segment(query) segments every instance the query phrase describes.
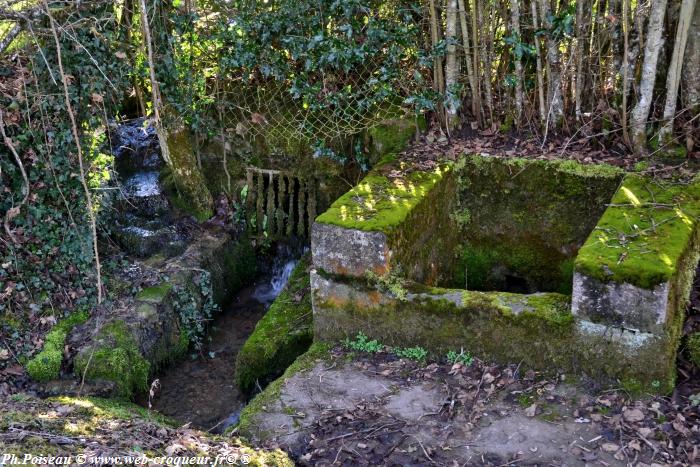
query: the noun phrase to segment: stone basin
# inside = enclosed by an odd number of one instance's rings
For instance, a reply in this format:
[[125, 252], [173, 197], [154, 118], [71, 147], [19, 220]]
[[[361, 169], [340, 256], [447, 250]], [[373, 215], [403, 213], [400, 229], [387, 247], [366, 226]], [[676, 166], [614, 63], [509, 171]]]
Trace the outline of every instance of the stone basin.
[[594, 379], [602, 384], [638, 390], [671, 391], [675, 380], [675, 358], [690, 288], [700, 252], [698, 217], [700, 213], [700, 179], [678, 182], [655, 180], [606, 165], [582, 165], [572, 161], [544, 161], [465, 155], [455, 161], [419, 169], [403, 162], [390, 162], [379, 167], [316, 219], [312, 232], [312, 293], [316, 339], [331, 341], [353, 337], [360, 331], [391, 346], [422, 346], [438, 357], [450, 350], [468, 349], [480, 357], [503, 362], [518, 361], [533, 369], [569, 372]]

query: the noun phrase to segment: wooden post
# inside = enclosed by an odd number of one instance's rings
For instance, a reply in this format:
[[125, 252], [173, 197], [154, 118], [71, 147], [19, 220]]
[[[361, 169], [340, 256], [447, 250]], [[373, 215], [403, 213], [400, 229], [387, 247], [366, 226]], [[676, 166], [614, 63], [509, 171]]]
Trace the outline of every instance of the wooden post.
[[255, 187], [254, 186], [253, 172], [249, 167], [246, 171], [247, 194], [246, 201], [246, 227], [249, 232], [252, 228], [252, 222], [254, 206]]
[[278, 200], [276, 224], [277, 228], [277, 235], [281, 237], [285, 235], [285, 224], [284, 226], [285, 215], [284, 208], [286, 204], [286, 198], [287, 192], [286, 183], [284, 174], [280, 174], [278, 178]]
[[306, 195], [306, 183], [303, 179], [299, 179], [298, 202], [298, 215], [297, 234], [304, 239], [305, 235], [305, 221], [306, 207], [305, 209], [306, 201], [305, 199]]
[[267, 231], [269, 235], [274, 236], [275, 232], [275, 215], [276, 217], [275, 202], [274, 175], [270, 172], [268, 175], [267, 204], [266, 210], [267, 218]]
[[286, 233], [287, 236], [291, 236], [294, 232], [294, 222], [295, 218], [294, 213], [294, 203], [295, 183], [296, 179], [290, 176], [288, 186], [288, 221]]
[[316, 217], [316, 207], [317, 203], [316, 194], [316, 182], [313, 178], [309, 180], [308, 187], [308, 196], [307, 200], [308, 212], [308, 232], [310, 236], [312, 226], [314, 221]]
[[257, 185], [256, 208], [256, 222], [257, 232], [259, 235], [263, 235], [263, 231], [264, 213], [263, 209], [264, 193], [264, 182], [262, 173], [257, 173]]

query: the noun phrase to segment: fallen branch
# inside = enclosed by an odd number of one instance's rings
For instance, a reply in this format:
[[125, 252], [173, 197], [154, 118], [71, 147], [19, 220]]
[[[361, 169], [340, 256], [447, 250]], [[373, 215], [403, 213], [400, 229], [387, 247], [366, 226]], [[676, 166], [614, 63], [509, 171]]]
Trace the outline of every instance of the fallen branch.
[[0, 42], [0, 54], [2, 54], [9, 46], [19, 34], [22, 30], [21, 24], [16, 23], [13, 27], [3, 38]]
[[6, 134], [4, 122], [4, 116], [2, 111], [0, 108], [0, 135], [2, 136], [4, 144], [8, 147], [16, 162], [23, 178], [23, 197], [18, 206], [14, 206], [6, 212], [4, 220], [4, 229], [10, 239], [16, 244], [18, 243], [10, 228], [10, 221], [20, 213], [21, 208], [28, 200], [30, 192], [30, 186], [27, 174], [20, 158], [11, 140]]

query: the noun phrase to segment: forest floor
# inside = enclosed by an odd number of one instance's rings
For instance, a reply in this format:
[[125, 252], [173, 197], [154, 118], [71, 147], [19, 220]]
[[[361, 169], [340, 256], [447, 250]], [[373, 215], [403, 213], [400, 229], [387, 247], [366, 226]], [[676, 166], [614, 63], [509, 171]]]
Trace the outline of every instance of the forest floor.
[[267, 404], [253, 419], [252, 426], [265, 448], [283, 448], [301, 465], [474, 465], [495, 466], [518, 465], [691, 465], [700, 461], [700, 415], [697, 404], [700, 400], [685, 397], [699, 388], [681, 385], [672, 397], [634, 398], [621, 391], [602, 391], [581, 380], [574, 381], [562, 375], [548, 377], [532, 372], [520, 373], [518, 365], [493, 365], [475, 360], [471, 365], [434, 363], [427, 365], [399, 358], [389, 353], [352, 353], [340, 346], [332, 350], [330, 359], [320, 359], [310, 369], [294, 374], [285, 381], [276, 400]]
[[574, 160], [583, 164], [609, 164], [630, 171], [643, 172], [649, 175], [664, 177], [677, 177], [688, 178], [700, 171], [700, 150], [685, 152], [677, 148], [652, 150], [648, 155], [641, 157], [632, 154], [619, 138], [603, 137], [602, 133], [590, 136], [578, 132], [570, 136], [562, 135], [549, 135], [543, 143], [542, 137], [531, 133], [501, 132], [492, 129], [482, 130], [474, 130], [465, 126], [450, 138], [446, 138], [440, 129], [433, 128], [420, 137], [418, 142], [403, 153], [400, 158], [420, 162], [434, 161], [438, 157], [445, 157], [455, 159], [462, 154], [476, 154], [507, 158], [518, 157], [543, 160]]

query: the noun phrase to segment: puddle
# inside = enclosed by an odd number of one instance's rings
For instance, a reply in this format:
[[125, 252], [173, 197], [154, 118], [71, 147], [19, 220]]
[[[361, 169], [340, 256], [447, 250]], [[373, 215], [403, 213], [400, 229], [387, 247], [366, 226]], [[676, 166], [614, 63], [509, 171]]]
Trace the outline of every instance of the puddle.
[[[234, 380], [236, 355], [252, 332], [274, 299], [283, 289], [296, 263], [296, 259], [276, 264], [272, 277], [260, 280], [255, 284], [240, 291], [232, 302], [226, 306], [215, 320], [209, 335], [210, 341], [202, 355], [194, 359], [189, 358], [169, 368], [159, 377], [160, 387], [152, 403], [154, 409], [183, 423], [189, 423], [194, 427], [214, 432], [222, 432], [226, 428], [237, 423], [239, 415], [246, 402], [245, 395], [238, 390]], [[146, 399], [141, 401], [142, 405], [148, 405]]]

